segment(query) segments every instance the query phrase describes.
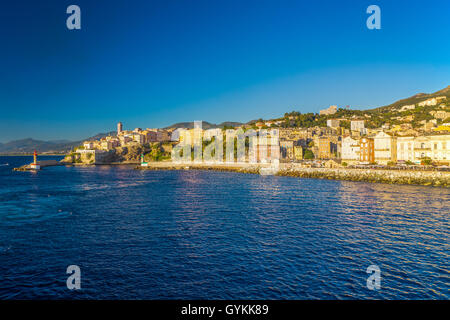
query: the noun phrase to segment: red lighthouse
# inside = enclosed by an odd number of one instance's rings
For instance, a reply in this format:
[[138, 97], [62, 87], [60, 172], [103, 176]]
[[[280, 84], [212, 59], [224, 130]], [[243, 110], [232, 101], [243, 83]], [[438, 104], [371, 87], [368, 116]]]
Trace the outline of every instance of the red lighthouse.
[[36, 170], [40, 170], [40, 165], [37, 161], [37, 154], [36, 150], [34, 150], [33, 157], [33, 163], [29, 165], [30, 168]]

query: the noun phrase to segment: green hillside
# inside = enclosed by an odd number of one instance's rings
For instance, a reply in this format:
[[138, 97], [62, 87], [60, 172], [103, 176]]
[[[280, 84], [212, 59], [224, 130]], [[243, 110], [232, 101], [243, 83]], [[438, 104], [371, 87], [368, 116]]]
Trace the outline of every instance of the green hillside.
[[[397, 101], [389, 105], [367, 110], [355, 110], [339, 108], [335, 114], [331, 115], [319, 115], [319, 113], [309, 113], [303, 114], [299, 112], [295, 111], [287, 113], [280, 119], [282, 122], [279, 126], [284, 128], [293, 127], [315, 127], [313, 126], [325, 127], [327, 119], [345, 119], [348, 121], [341, 121], [340, 127], [350, 128], [350, 120], [355, 119], [365, 119], [367, 128], [378, 128], [387, 123], [393, 125], [405, 123], [411, 123], [414, 129], [422, 126], [421, 121], [428, 121], [436, 118], [430, 112], [437, 111], [445, 111], [450, 112], [450, 86], [441, 90], [430, 94], [420, 93], [408, 98]], [[429, 105], [419, 106], [419, 103], [438, 97], [446, 97], [446, 99], [440, 99], [436, 105]], [[450, 122], [450, 119], [437, 119], [437, 124], [446, 122]]]

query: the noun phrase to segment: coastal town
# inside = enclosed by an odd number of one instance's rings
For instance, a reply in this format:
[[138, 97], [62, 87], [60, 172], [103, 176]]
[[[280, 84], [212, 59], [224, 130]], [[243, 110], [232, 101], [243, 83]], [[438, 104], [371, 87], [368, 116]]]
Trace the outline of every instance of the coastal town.
[[[345, 117], [338, 115], [344, 113], [346, 109], [333, 106], [322, 110], [313, 117], [320, 119], [327, 125], [303, 127], [296, 125], [296, 120], [303, 115], [295, 113], [287, 114], [281, 119], [255, 121], [230, 129], [252, 130], [259, 135], [265, 130], [278, 130], [277, 146], [270, 146], [272, 154], [276, 153], [281, 163], [296, 163], [316, 167], [340, 167], [364, 165], [390, 166], [401, 165], [405, 166], [424, 165], [432, 165], [444, 168], [450, 164], [450, 106], [446, 96], [423, 100], [416, 104], [400, 106], [396, 117], [390, 122], [382, 123], [380, 127], [374, 127], [370, 115], [353, 115]], [[172, 149], [183, 142], [182, 136], [187, 134], [203, 136], [205, 130], [190, 128], [144, 129], [124, 130], [123, 125], [120, 121], [117, 125], [117, 134], [92, 141], [85, 141], [82, 146], [76, 148], [69, 156], [70, 161], [88, 164], [126, 161], [130, 162], [169, 161]], [[418, 122], [413, 127], [414, 114], [411, 113], [414, 109], [432, 107], [427, 118]], [[225, 136], [228, 128], [220, 128]], [[127, 158], [116, 156], [134, 154]], [[256, 162], [266, 162], [258, 157]]]
[[61, 161], [51, 160], [38, 160], [35, 151], [33, 163], [13, 170], [19, 171], [38, 170], [45, 167], [57, 165], [76, 166], [109, 165], [132, 165], [141, 170], [212, 170], [312, 178], [450, 187], [450, 86], [432, 94], [419, 94], [384, 107], [362, 111], [333, 105], [313, 113], [290, 112], [279, 118], [266, 120], [260, 119], [246, 123], [228, 122], [218, 125], [200, 121], [182, 123], [163, 128], [136, 128], [132, 130], [125, 129], [123, 122], [118, 122], [115, 131], [94, 139], [89, 139], [72, 148]]

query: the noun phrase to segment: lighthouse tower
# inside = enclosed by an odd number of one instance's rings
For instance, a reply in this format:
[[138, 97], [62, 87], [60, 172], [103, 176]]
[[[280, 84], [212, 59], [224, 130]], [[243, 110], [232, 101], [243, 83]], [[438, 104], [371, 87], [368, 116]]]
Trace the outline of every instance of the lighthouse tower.
[[141, 153], [141, 165], [142, 167], [146, 167], [148, 166], [148, 162], [145, 162], [144, 159], [144, 153]]
[[31, 169], [40, 170], [40, 165], [37, 161], [37, 154], [36, 150], [34, 150], [33, 157], [33, 163], [29, 165]]

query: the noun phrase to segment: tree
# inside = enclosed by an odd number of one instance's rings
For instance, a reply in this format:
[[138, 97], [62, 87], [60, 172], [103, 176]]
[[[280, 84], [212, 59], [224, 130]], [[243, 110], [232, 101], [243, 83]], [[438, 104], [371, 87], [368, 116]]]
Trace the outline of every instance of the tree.
[[421, 165], [431, 165], [432, 163], [432, 159], [428, 157], [425, 157], [421, 159]]
[[308, 160], [313, 159], [315, 158], [314, 153], [309, 149], [307, 149], [305, 150], [304, 159]]

